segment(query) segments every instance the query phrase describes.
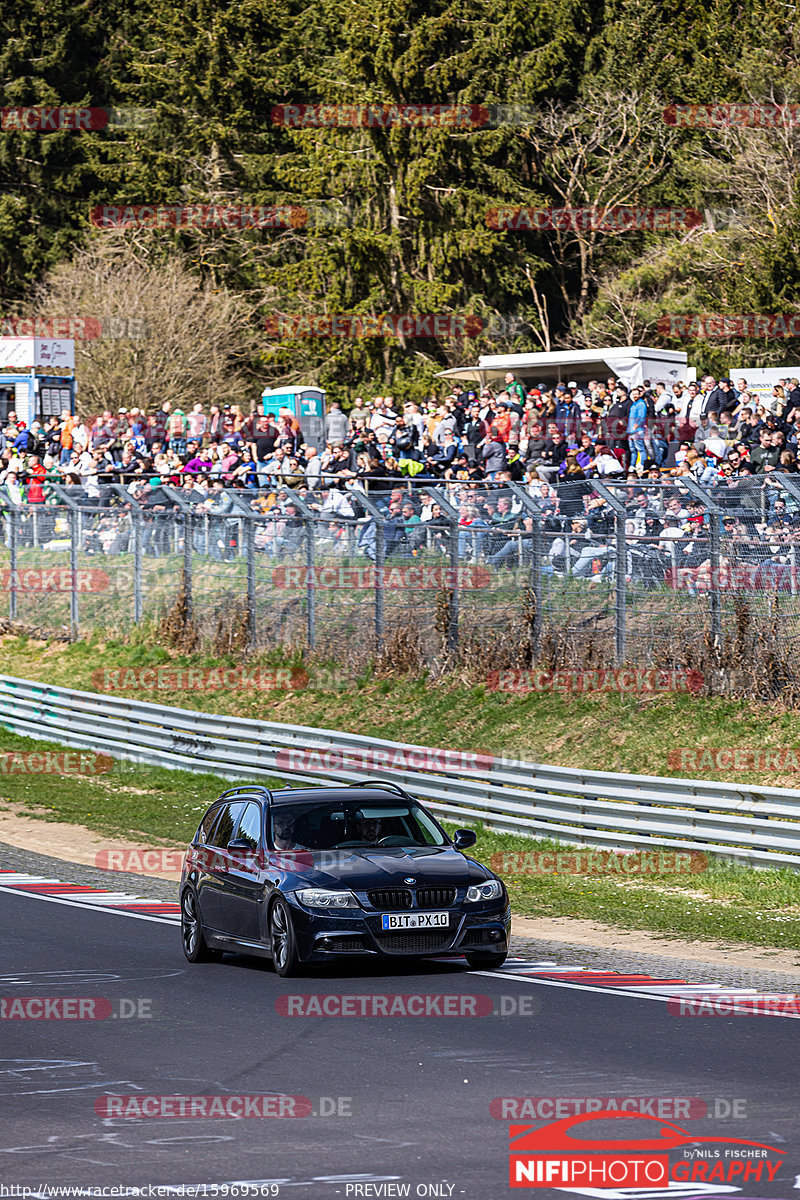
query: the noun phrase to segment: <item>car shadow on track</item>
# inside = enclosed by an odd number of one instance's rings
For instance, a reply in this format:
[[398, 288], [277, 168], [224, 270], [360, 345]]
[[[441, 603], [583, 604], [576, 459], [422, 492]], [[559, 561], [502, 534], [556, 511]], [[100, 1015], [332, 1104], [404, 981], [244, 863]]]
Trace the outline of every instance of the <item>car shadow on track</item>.
[[[432, 977], [463, 974], [467, 969], [466, 959], [441, 961], [416, 959], [412, 962], [395, 961], [391, 959], [375, 960], [352, 959], [326, 964], [311, 964], [301, 974], [292, 978], [296, 981], [302, 979], [377, 979], [389, 977], [406, 978], [415, 976]], [[261, 957], [226, 953], [220, 965], [229, 968], [267, 972], [279, 978], [273, 971], [271, 961]]]

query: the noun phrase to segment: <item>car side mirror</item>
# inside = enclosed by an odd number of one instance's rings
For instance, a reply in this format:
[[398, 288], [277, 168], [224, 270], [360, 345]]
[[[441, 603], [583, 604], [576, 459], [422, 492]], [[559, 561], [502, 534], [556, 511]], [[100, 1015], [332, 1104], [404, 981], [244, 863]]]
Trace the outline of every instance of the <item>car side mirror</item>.
[[230, 850], [254, 852], [249, 840], [243, 837], [230, 840], [226, 849]]
[[467, 829], [460, 829], [455, 831], [453, 838], [453, 844], [456, 849], [461, 850], [474, 846], [477, 840], [477, 835], [473, 830]]

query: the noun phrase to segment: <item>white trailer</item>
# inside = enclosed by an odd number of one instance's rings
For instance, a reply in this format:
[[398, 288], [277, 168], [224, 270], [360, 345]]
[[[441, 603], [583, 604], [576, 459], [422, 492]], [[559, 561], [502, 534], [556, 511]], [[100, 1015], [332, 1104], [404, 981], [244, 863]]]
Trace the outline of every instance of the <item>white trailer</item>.
[[438, 378], [469, 381], [484, 385], [502, 380], [507, 372], [512, 372], [529, 387], [545, 382], [548, 386], [572, 382], [583, 384], [595, 379], [601, 383], [613, 375], [630, 387], [640, 384], [647, 378], [653, 384], [662, 380], [667, 386], [676, 382], [688, 383], [696, 379], [696, 370], [688, 366], [687, 353], [654, 348], [629, 346], [530, 353], [495, 355], [481, 355], [476, 366], [457, 367], [438, 373]]

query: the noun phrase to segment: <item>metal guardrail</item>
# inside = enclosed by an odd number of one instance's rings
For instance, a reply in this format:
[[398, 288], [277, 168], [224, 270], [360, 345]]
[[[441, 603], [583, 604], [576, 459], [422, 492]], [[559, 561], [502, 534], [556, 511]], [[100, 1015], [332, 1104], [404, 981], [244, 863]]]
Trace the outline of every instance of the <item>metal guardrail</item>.
[[235, 781], [278, 777], [312, 783], [353, 782], [368, 778], [399, 782], [443, 817], [458, 822], [481, 822], [498, 831], [615, 849], [654, 848], [705, 852], [760, 865], [800, 866], [800, 791], [768, 787], [738, 787], [721, 783], [579, 770], [486, 756], [435, 750], [344, 732], [236, 718], [45, 685], [30, 680], [0, 675], [0, 724], [19, 735], [107, 753], [116, 758], [211, 774]]

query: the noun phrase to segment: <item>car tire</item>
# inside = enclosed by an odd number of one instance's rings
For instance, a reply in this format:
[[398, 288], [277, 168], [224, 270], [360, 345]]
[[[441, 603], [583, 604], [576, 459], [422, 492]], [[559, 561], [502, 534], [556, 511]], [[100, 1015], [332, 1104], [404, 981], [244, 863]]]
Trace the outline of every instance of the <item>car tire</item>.
[[498, 952], [500, 953], [480, 952], [470, 952], [465, 955], [468, 964], [471, 968], [489, 970], [498, 968], [505, 963], [507, 956], [507, 952]]
[[289, 906], [283, 898], [279, 897], [272, 905], [269, 916], [269, 941], [275, 973], [284, 978], [297, 975], [300, 971], [300, 962], [297, 952], [296, 938]]
[[209, 947], [206, 941], [201, 918], [196, 894], [191, 888], [187, 888], [181, 898], [181, 935], [184, 954], [187, 960], [191, 963], [219, 961], [222, 957], [222, 952]]

